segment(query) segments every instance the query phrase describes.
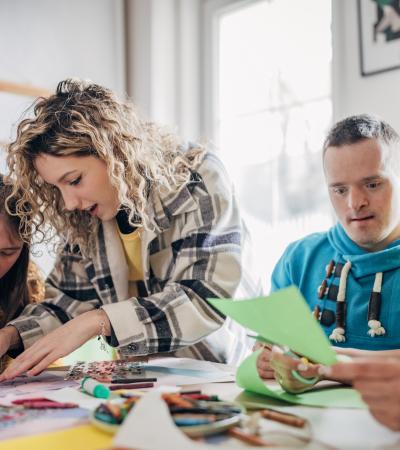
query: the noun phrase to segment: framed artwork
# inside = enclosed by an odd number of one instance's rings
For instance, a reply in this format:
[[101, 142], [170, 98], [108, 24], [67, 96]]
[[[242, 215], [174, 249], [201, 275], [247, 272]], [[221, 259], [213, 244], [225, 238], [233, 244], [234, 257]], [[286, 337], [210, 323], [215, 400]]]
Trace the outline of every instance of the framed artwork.
[[362, 76], [368, 76], [400, 68], [400, 2], [397, 0], [358, 0], [359, 39], [360, 47], [360, 54], [361, 72]]

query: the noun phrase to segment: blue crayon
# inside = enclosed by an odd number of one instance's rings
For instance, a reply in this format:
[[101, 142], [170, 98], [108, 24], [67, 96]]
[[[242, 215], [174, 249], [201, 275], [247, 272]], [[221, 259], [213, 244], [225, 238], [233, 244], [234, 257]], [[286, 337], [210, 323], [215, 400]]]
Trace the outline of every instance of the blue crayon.
[[211, 423], [215, 421], [204, 418], [177, 418], [173, 420], [177, 426], [186, 426], [203, 425]]

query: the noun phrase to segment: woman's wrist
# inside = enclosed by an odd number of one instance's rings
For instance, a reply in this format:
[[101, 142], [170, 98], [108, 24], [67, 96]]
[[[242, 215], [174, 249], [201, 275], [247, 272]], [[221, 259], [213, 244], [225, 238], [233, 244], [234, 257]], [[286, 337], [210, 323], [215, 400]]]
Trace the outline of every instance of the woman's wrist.
[[92, 322], [93, 337], [102, 335], [103, 336], [111, 336], [111, 324], [109, 319], [106, 313], [103, 309], [100, 308], [93, 311], [88, 312], [91, 314], [92, 318], [91, 322]]
[[22, 341], [19, 333], [17, 329], [17, 328], [12, 325], [8, 325], [2, 329], [2, 332], [6, 335], [9, 340], [9, 349], [13, 349], [21, 346], [22, 345]]

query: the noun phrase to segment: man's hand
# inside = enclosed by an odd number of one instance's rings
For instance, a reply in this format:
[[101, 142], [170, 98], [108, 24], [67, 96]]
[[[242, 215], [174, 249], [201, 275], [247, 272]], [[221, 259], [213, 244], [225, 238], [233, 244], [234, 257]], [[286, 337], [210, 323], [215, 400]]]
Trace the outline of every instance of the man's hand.
[[264, 349], [260, 354], [257, 359], [257, 370], [260, 377], [264, 379], [274, 379], [274, 371], [270, 364], [271, 355], [272, 351], [272, 346], [267, 345], [260, 342], [258, 342], [253, 346], [253, 351], [256, 351], [260, 349]]
[[351, 380], [354, 388], [359, 391], [363, 399], [368, 406], [372, 415], [381, 423], [393, 430], [400, 431], [400, 360], [396, 358], [384, 358], [380, 357], [362, 358], [360, 357], [351, 362], [340, 363], [326, 369], [328, 375], [338, 380]]
[[[104, 322], [104, 330], [106, 335], [110, 335], [110, 323], [107, 314], [101, 309], [87, 312], [82, 314], [56, 329], [37, 341], [14, 360], [0, 376], [0, 381], [8, 380], [20, 375], [26, 371], [30, 377], [38, 374], [44, 370], [57, 359], [67, 355], [91, 338], [97, 335], [102, 331], [101, 323]], [[0, 346], [2, 341], [0, 338]], [[8, 345], [6, 341], [5, 347]]]

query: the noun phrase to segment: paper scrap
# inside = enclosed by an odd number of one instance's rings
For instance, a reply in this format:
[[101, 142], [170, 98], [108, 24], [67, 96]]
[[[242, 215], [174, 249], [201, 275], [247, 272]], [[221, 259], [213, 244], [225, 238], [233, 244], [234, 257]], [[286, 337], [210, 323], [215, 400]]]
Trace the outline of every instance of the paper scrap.
[[202, 383], [221, 382], [227, 382], [234, 381], [236, 368], [221, 364], [187, 358], [182, 358], [167, 357], [163, 358], [157, 358], [153, 363], [151, 360], [146, 364], [142, 364], [146, 377], [157, 377], [157, 386], [166, 385], [179, 386]]
[[[67, 428], [79, 425], [88, 421], [88, 410], [79, 408], [57, 409], [26, 409], [11, 407], [0, 407], [0, 439], [1, 441], [19, 437], [39, 434]], [[13, 448], [10, 445], [9, 449]]]
[[50, 390], [60, 389], [65, 387], [78, 386], [77, 381], [65, 381], [63, 378], [63, 374], [57, 374], [46, 372], [44, 372], [39, 375], [31, 377], [24, 375], [19, 376], [11, 380], [5, 381], [0, 383], [0, 399], [10, 395], [15, 396], [30, 395], [39, 392]]
[[71, 429], [37, 435], [36, 436], [24, 437], [0, 442], [0, 450], [42, 450], [46, 449], [69, 450], [97, 450], [106, 448], [110, 446], [112, 439], [111, 435], [95, 428], [93, 425], [83, 425]]

